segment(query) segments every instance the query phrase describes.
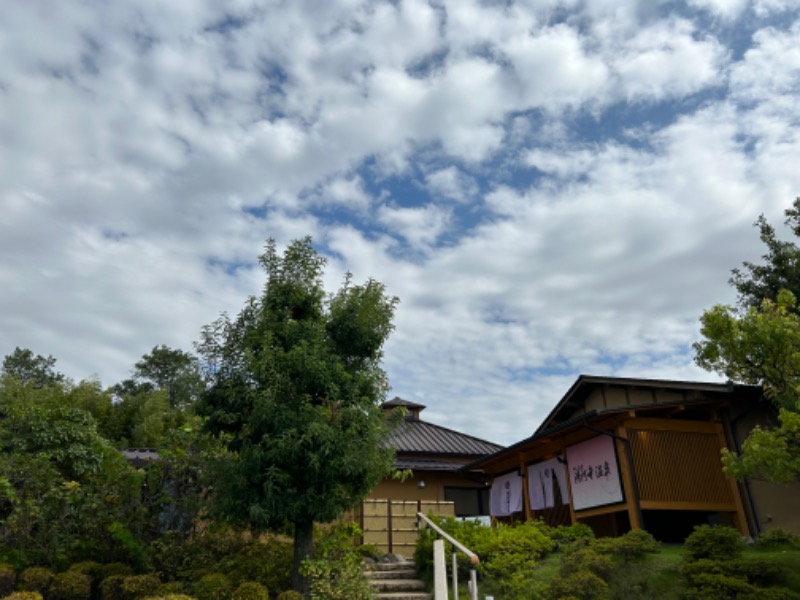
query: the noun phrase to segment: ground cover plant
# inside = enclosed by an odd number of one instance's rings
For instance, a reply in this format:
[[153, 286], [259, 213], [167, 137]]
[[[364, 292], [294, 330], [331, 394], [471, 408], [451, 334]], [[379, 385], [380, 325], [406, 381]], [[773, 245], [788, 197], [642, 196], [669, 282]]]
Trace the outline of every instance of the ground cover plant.
[[[753, 545], [748, 546], [737, 531], [724, 527], [701, 526], [683, 544], [661, 545], [646, 531], [634, 530], [620, 537], [596, 539], [585, 525], [549, 529], [545, 524], [505, 525], [495, 530], [472, 522], [461, 522], [454, 519], [440, 519], [441, 526], [472, 549], [480, 548], [479, 585], [481, 597], [488, 595], [505, 600], [610, 600], [634, 598], [648, 598], [666, 600], [701, 600], [723, 598], [747, 600], [800, 598], [800, 549], [796, 537], [784, 532], [767, 532]], [[531, 542], [508, 547], [504, 559], [517, 566], [517, 570], [491, 569], [501, 554], [492, 555], [493, 538], [510, 535], [499, 533], [504, 529], [516, 529], [514, 536], [539, 539], [533, 530], [546, 535], [551, 543], [546, 551], [537, 551], [535, 560], [530, 557]], [[416, 559], [430, 579], [433, 533], [427, 533], [419, 537]], [[469, 599], [465, 583], [467, 562], [460, 566], [460, 599]], [[514, 556], [515, 546], [520, 556]]]

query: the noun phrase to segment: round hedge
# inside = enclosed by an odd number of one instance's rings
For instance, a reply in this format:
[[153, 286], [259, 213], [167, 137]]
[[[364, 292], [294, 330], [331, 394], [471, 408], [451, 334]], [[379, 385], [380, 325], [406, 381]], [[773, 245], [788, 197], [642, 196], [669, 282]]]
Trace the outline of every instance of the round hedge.
[[219, 573], [213, 573], [204, 576], [196, 583], [194, 593], [198, 600], [227, 600], [230, 598], [232, 587], [230, 580], [226, 575]]
[[122, 594], [121, 596], [122, 600], [136, 600], [141, 597], [151, 595], [155, 593], [162, 583], [156, 574], [144, 574], [125, 577], [122, 581], [121, 590]]
[[16, 582], [16, 572], [11, 566], [4, 564], [0, 564], [0, 597], [5, 596], [13, 592]]
[[19, 576], [17, 584], [20, 591], [27, 591], [38, 592], [43, 596], [47, 595], [48, 590], [56, 575], [49, 569], [41, 567], [31, 567], [22, 571]]
[[55, 576], [47, 596], [49, 600], [90, 600], [92, 591], [92, 579], [88, 574], [75, 570], [69, 570]]
[[18, 591], [7, 596], [2, 600], [43, 600], [43, 596], [39, 592], [25, 591]]
[[269, 600], [269, 596], [267, 588], [256, 582], [244, 582], [238, 586], [231, 596], [231, 600]]

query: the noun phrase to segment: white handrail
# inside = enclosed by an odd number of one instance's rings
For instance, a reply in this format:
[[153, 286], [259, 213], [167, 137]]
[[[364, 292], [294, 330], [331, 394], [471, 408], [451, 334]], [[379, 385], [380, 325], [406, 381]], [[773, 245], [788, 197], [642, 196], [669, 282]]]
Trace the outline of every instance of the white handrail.
[[[444, 531], [431, 520], [419, 511], [417, 514], [418, 518], [422, 520], [442, 538], [448, 541], [454, 547], [453, 556], [453, 592], [454, 600], [458, 600], [457, 565], [455, 558], [455, 549], [457, 549], [466, 555], [470, 560], [471, 565], [470, 570], [470, 580], [469, 584], [470, 592], [470, 596], [472, 600], [478, 600], [477, 578], [475, 568], [479, 561], [479, 557], [477, 555]], [[440, 583], [446, 575], [444, 572], [444, 562], [440, 557], [438, 560], [436, 549], [443, 553], [443, 547], [436, 548], [435, 543], [434, 556], [434, 578], [437, 583], [434, 590], [435, 594], [435, 600], [447, 600], [447, 596], [446, 583], [443, 587]], [[439, 545], [443, 542], [437, 542]]]

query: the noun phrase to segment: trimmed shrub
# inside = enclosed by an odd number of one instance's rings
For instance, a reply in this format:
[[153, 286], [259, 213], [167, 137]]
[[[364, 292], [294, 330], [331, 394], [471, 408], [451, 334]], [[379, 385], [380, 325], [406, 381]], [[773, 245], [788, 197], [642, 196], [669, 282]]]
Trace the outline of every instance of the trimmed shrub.
[[269, 596], [267, 588], [256, 582], [244, 582], [238, 586], [231, 596], [231, 600], [269, 600]]
[[165, 594], [167, 595], [148, 596], [141, 599], [142, 600], [197, 600], [195, 597], [183, 594]]
[[4, 597], [3, 600], [43, 600], [43, 596], [39, 592], [27, 591], [17, 591], [19, 592], [14, 592], [9, 595]]
[[660, 549], [660, 545], [650, 533], [641, 529], [632, 529], [622, 536], [614, 538], [602, 538], [593, 542], [592, 546], [597, 552], [604, 553], [610, 553], [620, 557], [626, 562], [644, 555], [648, 553], [657, 553]]
[[729, 561], [725, 566], [734, 574], [742, 574], [751, 584], [762, 586], [778, 585], [786, 582], [789, 576], [789, 573], [785, 565], [771, 560], [759, 558], [751, 558], [733, 561]]
[[69, 571], [74, 571], [88, 575], [91, 580], [91, 592], [90, 596], [93, 600], [99, 598], [99, 591], [100, 583], [103, 577], [102, 573], [103, 565], [94, 561], [83, 561], [70, 566]]
[[565, 577], [581, 571], [587, 570], [604, 580], [608, 578], [613, 569], [613, 563], [607, 556], [599, 554], [593, 547], [584, 547], [564, 554], [561, 559], [560, 576]]
[[172, 595], [179, 594], [183, 594], [184, 590], [184, 584], [178, 581], [174, 581], [161, 584], [156, 590], [155, 595], [160, 596]]
[[123, 597], [122, 585], [126, 575], [112, 575], [103, 579], [99, 588], [101, 600], [118, 600]]
[[75, 571], [89, 575], [93, 580], [97, 580], [101, 578], [102, 574], [103, 565], [94, 561], [83, 561], [74, 564], [69, 567], [69, 571]]
[[685, 563], [680, 571], [691, 585], [698, 586], [697, 577], [704, 574], [715, 574], [738, 578], [754, 585], [774, 585], [784, 583], [789, 575], [785, 566], [765, 559], [740, 559], [728, 561], [714, 561], [707, 559], [701, 559], [697, 561]]
[[758, 535], [757, 542], [758, 546], [775, 547], [792, 547], [800, 545], [800, 537], [790, 532], [788, 532], [780, 528], [774, 528], [762, 532]]
[[590, 542], [595, 539], [594, 531], [589, 526], [584, 523], [576, 523], [572, 525], [559, 525], [555, 527], [548, 526], [542, 522], [542, 532], [559, 546], [565, 546], [580, 541], [586, 543]]
[[700, 525], [695, 527], [692, 533], [686, 538], [684, 547], [687, 559], [691, 561], [700, 559], [721, 560], [730, 560], [739, 558], [744, 550], [744, 541], [738, 531], [732, 528], [718, 525]]
[[277, 596], [276, 600], [304, 600], [303, 595], [297, 591], [291, 590], [287, 590], [282, 592]]
[[683, 576], [691, 586], [694, 586], [696, 578], [700, 575], [707, 574], [726, 574], [723, 561], [716, 561], [708, 559], [700, 559], [698, 560], [684, 563], [681, 568], [681, 572]]
[[232, 589], [232, 585], [229, 578], [225, 575], [220, 573], [214, 573], [203, 576], [196, 584], [194, 590], [194, 595], [200, 600], [229, 600]]
[[555, 579], [551, 585], [551, 590], [554, 598], [558, 599], [567, 598], [574, 598], [580, 600], [599, 600], [608, 598], [608, 585], [604, 580], [588, 570], [583, 569], [575, 572], [566, 577]]
[[693, 578], [694, 589], [690, 590], [686, 595], [687, 600], [717, 600], [727, 598], [740, 598], [751, 597], [756, 598], [759, 590], [750, 584], [743, 578], [717, 573], [700, 573]]
[[246, 581], [254, 581], [262, 584], [269, 590], [282, 590], [291, 587], [290, 576], [293, 558], [293, 545], [291, 540], [272, 535], [262, 535], [255, 539], [250, 535], [215, 522], [197, 536], [187, 540], [171, 535], [166, 535], [154, 543], [154, 560], [156, 569], [166, 580], [180, 580], [186, 582], [196, 582], [207, 573], [224, 573], [234, 586]]
[[56, 575], [50, 587], [48, 594], [48, 600], [89, 600], [92, 592], [92, 579], [88, 574], [75, 570], [69, 570]]
[[0, 597], [10, 594], [14, 589], [16, 582], [16, 573], [13, 568], [5, 564], [0, 564]]
[[123, 563], [115, 562], [101, 565], [98, 570], [98, 579], [101, 581], [111, 576], [117, 575], [126, 576], [130, 576], [134, 574], [132, 567]]
[[141, 597], [151, 595], [155, 593], [162, 583], [157, 575], [149, 574], [124, 577], [121, 584], [122, 600], [136, 600]]
[[54, 579], [55, 575], [50, 569], [39, 567], [31, 567], [22, 571], [18, 578], [17, 585], [20, 591], [30, 591], [37, 592], [45, 596], [51, 584]]

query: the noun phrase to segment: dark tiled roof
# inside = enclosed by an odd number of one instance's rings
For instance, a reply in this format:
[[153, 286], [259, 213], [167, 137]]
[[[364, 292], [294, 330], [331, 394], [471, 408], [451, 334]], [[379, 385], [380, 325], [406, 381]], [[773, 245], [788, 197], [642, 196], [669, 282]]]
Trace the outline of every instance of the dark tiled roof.
[[389, 445], [394, 448], [399, 456], [405, 453], [422, 454], [476, 456], [481, 456], [497, 452], [502, 446], [471, 436], [420, 420], [412, 419], [407, 419], [392, 430], [388, 438]]
[[148, 448], [127, 448], [120, 451], [124, 458], [133, 466], [137, 468], [141, 468], [154, 461], [160, 458], [156, 450]]

